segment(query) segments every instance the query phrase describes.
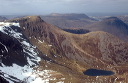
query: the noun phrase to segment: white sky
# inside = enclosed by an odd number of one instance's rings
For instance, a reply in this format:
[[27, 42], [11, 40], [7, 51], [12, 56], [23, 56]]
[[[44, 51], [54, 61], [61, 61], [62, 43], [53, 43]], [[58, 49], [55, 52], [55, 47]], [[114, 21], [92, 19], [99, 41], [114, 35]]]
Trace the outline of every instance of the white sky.
[[0, 15], [6, 14], [10, 15], [8, 14], [41, 14], [58, 13], [86, 13], [84, 14], [89, 13], [128, 13], [128, 0], [0, 0]]

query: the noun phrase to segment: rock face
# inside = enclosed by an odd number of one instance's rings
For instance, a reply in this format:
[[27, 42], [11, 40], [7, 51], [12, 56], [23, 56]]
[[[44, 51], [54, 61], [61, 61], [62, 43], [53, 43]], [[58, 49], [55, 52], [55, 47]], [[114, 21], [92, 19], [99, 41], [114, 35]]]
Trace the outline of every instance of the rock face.
[[2, 63], [8, 66], [10, 66], [14, 63], [21, 65], [19, 66], [25, 66], [23, 65], [27, 64], [27, 58], [26, 60], [25, 55], [23, 51], [22, 44], [18, 42], [20, 41], [18, 41], [12, 37], [9, 36], [1, 32], [0, 33], [0, 46], [1, 54], [0, 52], [1, 56]]
[[120, 38], [121, 39], [125, 40], [126, 41], [127, 41], [128, 33], [128, 26], [122, 21], [116, 17], [111, 17], [104, 19], [104, 20], [90, 25], [85, 27], [85, 28], [90, 30], [91, 31], [104, 31], [112, 34]]
[[[57, 79], [51, 82], [54, 82], [53, 83], [60, 81], [59, 77], [62, 78], [63, 76], [64, 80], [61, 81], [64, 82], [68, 83], [69, 82], [76, 83], [93, 82], [105, 83], [122, 82], [127, 83], [126, 79], [128, 74], [127, 71], [128, 59], [127, 61], [128, 55], [128, 44], [122, 41], [113, 35], [106, 32], [100, 31], [92, 32], [85, 34], [74, 34], [66, 32], [52, 25], [48, 24], [42, 20], [39, 16], [29, 16], [27, 17], [10, 20], [9, 22], [18, 22], [20, 25], [20, 30], [27, 40], [28, 39], [31, 44], [37, 47], [39, 53], [42, 53], [42, 59], [40, 63], [40, 70], [43, 70], [44, 68], [56, 71], [57, 73], [54, 72], [54, 77], [58, 78]], [[82, 72], [90, 68], [105, 70], [112, 71], [116, 74], [109, 76], [103, 76], [95, 77], [97, 76], [92, 77], [84, 75], [84, 73]], [[24, 50], [24, 47], [20, 48]]]

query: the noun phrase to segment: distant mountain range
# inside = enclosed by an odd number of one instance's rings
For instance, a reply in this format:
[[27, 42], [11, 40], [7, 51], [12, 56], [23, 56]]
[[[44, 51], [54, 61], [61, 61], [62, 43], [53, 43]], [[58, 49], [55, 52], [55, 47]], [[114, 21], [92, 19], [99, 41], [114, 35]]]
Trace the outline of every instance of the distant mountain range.
[[0, 21], [3, 21], [8, 19], [5, 17], [0, 16]]
[[[94, 82], [101, 83], [112, 83], [116, 82], [117, 83], [122, 82], [127, 83], [127, 76], [128, 72], [127, 68], [128, 62], [128, 43], [125, 42], [121, 40], [117, 37], [107, 32], [101, 31], [99, 31], [89, 32], [85, 34], [76, 34], [70, 33], [48, 23], [41, 19], [41, 17], [37, 16], [29, 16], [25, 17], [14, 19], [9, 20], [5, 22], [1, 22], [0, 25], [0, 61], [1, 59], [0, 66], [0, 82], [8, 83], [58, 83], [56, 82], [63, 83], [86, 83], [84, 82], [90, 83]], [[92, 69], [98, 69], [112, 71], [114, 72], [114, 74], [109, 76], [92, 76], [84, 75], [85, 70]], [[107, 25], [111, 26], [123, 26], [125, 27], [120, 20], [114, 17], [112, 17], [98, 23], [99, 25], [101, 22], [102, 26], [109, 24]], [[96, 23], [89, 26], [96, 25], [97, 23]], [[115, 24], [117, 23], [121, 23], [122, 24]]]
[[59, 27], [62, 28], [82, 28], [87, 25], [89, 24], [93, 24], [91, 23], [96, 22], [96, 20], [87, 16], [88, 15], [82, 14], [61, 14], [53, 13], [53, 14], [45, 16], [41, 16], [42, 19], [47, 22], [54, 25]]

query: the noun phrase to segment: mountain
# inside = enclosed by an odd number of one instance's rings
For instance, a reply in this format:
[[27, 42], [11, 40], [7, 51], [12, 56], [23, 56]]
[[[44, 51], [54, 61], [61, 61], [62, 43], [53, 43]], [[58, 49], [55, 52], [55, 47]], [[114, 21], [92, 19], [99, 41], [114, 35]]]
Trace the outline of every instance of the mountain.
[[5, 17], [0, 16], [0, 21], [3, 21], [8, 19]]
[[85, 29], [89, 29], [91, 31], [104, 31], [112, 34], [120, 38], [121, 39], [126, 40], [124, 41], [128, 41], [127, 39], [128, 37], [128, 25], [126, 24], [121, 20], [116, 17], [111, 17], [107, 18], [99, 22], [97, 22], [93, 24], [86, 26]]
[[[50, 69], [54, 69], [55, 71], [60, 72], [64, 75], [65, 81], [71, 81], [73, 82], [77, 80], [77, 81], [81, 82], [85, 80], [88, 81], [92, 82], [97, 80], [97, 82], [107, 82], [113, 82], [117, 79], [118, 79], [117, 82], [121, 80], [126, 78], [127, 73], [126, 68], [127, 70], [127, 64], [128, 44], [120, 40], [116, 37], [108, 33], [100, 31], [94, 32], [89, 33], [80, 35], [74, 34], [69, 33], [62, 30], [52, 25], [48, 24], [41, 19], [40, 17], [36, 16], [28, 16], [30, 17], [26, 17], [19, 19], [11, 20], [14, 22], [19, 22], [21, 27], [20, 27], [23, 32], [33, 45], [38, 47], [37, 48], [43, 53], [46, 54], [52, 63], [49, 66]], [[87, 77], [83, 75], [83, 73], [86, 69], [90, 69], [88, 68], [93, 68], [106, 70], [110, 70], [116, 72], [114, 75], [114, 76], [107, 77], [106, 76], [107, 80], [103, 80], [105, 79], [101, 76], [100, 79], [95, 79], [93, 77], [88, 78], [91, 79], [89, 80], [87, 80]], [[126, 74], [122, 77], [119, 76], [123, 74]], [[42, 64], [44, 65], [43, 61], [42, 63]], [[91, 81], [93, 79], [95, 80]], [[122, 80], [125, 81], [127, 80]], [[54, 68], [53, 66], [54, 64]]]
[[124, 15], [120, 16], [116, 16], [119, 18], [125, 23], [128, 25], [128, 15]]
[[74, 14], [76, 13], [68, 14], [63, 14], [53, 13], [53, 14], [45, 16], [41, 16], [42, 19], [48, 23], [52, 24], [61, 28], [82, 28], [87, 25], [89, 24], [93, 24], [91, 23], [96, 22], [96, 20], [87, 16], [88, 15], [82, 14]]
[[57, 13], [53, 13], [49, 15], [51, 16], [55, 16], [59, 17], [57, 16], [63, 17], [67, 17], [69, 19], [73, 19], [80, 18], [78, 19], [85, 18], [90, 19], [87, 15], [83, 14], [77, 14], [73, 13], [69, 14], [61, 14]]
[[[120, 82], [127, 83], [127, 74], [128, 52], [128, 44], [126, 43], [109, 33], [101, 31], [90, 32], [86, 34], [75, 34], [69, 33], [52, 25], [47, 23], [44, 21], [38, 16], [29, 16], [27, 17], [26, 17], [14, 19], [7, 21], [8, 23], [1, 24], [2, 28], [0, 26], [0, 31], [5, 35], [10, 37], [14, 38], [17, 43], [13, 43], [12, 46], [6, 46], [8, 45], [6, 43], [2, 42], [3, 41], [8, 41], [3, 39], [1, 35], [1, 45], [3, 50], [7, 51], [6, 48], [9, 50], [13, 50], [13, 48], [11, 47], [16, 47], [19, 49], [9, 52], [13, 52], [16, 51], [16, 56], [21, 56], [21, 59], [24, 60], [24, 64], [18, 64], [22, 61], [18, 61], [16, 57], [17, 62], [12, 62], [13, 66], [9, 66], [7, 65], [3, 62], [1, 62], [1, 64], [5, 64], [0, 66], [0, 70], [6, 75], [0, 73], [1, 79], [5, 79], [2, 81], [8, 81], [8, 79], [12, 80], [14, 77], [19, 81], [29, 81], [28, 83], [32, 81], [32, 80], [29, 80], [33, 75], [35, 76], [33, 80], [34, 82], [37, 83], [41, 83], [45, 81], [47, 83], [55, 83], [59, 82], [66, 83], [90, 83], [94, 82], [101, 83], [114, 83], [114, 82], [118, 83]], [[115, 73], [114, 74], [107, 76], [92, 76], [84, 75], [84, 72], [89, 69], [97, 69], [109, 71], [113, 71]], [[26, 66], [29, 68], [24, 71], [28, 73], [28, 69], [35, 72], [24, 77], [25, 80], [19, 78], [18, 76], [20, 76], [24, 75], [24, 73], [17, 76], [13, 75], [8, 72], [4, 71], [4, 68], [12, 69], [14, 69], [10, 71], [21, 71], [24, 66]], [[21, 68], [21, 70], [15, 70], [14, 65], [15, 67], [15, 65], [19, 67], [15, 69]], [[35, 64], [32, 65], [34, 66], [30, 66], [29, 61]], [[20, 55], [21, 52], [26, 55]], [[14, 59], [15, 61], [15, 57], [9, 53], [11, 55]], [[41, 58], [40, 63], [38, 59], [38, 58]], [[31, 48], [34, 51], [30, 51]], [[30, 56], [34, 58], [33, 59], [30, 58]], [[10, 78], [7, 77], [8, 74]], [[18, 46], [16, 45], [14, 44], [18, 44]], [[14, 28], [12, 27], [17, 26]], [[25, 51], [21, 50], [24, 49]], [[2, 54], [2, 49], [1, 52]], [[12, 78], [10, 77], [13, 76]]]

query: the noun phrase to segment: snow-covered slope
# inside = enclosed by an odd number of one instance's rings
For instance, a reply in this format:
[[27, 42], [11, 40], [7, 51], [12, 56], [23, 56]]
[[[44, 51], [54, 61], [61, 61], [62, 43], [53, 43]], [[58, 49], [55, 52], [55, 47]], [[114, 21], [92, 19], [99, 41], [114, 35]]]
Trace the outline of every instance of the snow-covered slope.
[[[14, 82], [22, 83], [20, 82], [31, 83], [47, 83], [49, 79], [44, 79], [39, 77], [42, 76], [48, 76], [47, 73], [52, 71], [48, 70], [38, 71], [38, 64], [41, 59], [38, 55], [39, 54], [35, 46], [31, 45], [27, 39], [26, 39], [22, 33], [22, 32], [19, 27], [20, 27], [19, 23], [0, 22], [0, 77], [1, 77], [10, 83], [16, 83]], [[27, 62], [21, 65], [20, 62], [20, 61], [19, 62], [13, 58], [15, 58], [21, 60], [22, 59], [26, 61], [28, 61]], [[21, 49], [18, 49], [19, 46], [21, 46]], [[11, 37], [9, 39], [5, 38], [7, 37]], [[17, 49], [13, 50], [15, 46], [16, 48]], [[11, 54], [11, 52], [14, 52], [14, 54]], [[16, 47], [16, 43], [18, 44]], [[5, 37], [2, 36], [6, 35], [5, 36]], [[19, 59], [19, 58], [20, 57], [22, 58]], [[41, 74], [41, 75], [38, 74], [42, 73]], [[8, 64], [9, 62], [9, 66]], [[4, 38], [6, 39], [3, 39]], [[33, 69], [34, 68], [36, 69]]]

